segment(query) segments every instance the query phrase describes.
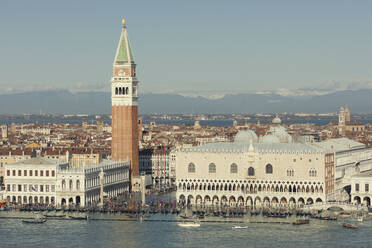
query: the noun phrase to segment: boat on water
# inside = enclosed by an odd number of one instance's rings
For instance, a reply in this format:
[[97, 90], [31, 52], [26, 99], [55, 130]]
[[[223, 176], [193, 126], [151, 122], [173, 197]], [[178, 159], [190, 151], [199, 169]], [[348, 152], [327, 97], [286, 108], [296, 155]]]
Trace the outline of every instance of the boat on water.
[[179, 217], [181, 217], [183, 219], [192, 219], [195, 217], [183, 215], [179, 215]]
[[248, 229], [248, 226], [233, 226], [232, 229]]
[[358, 229], [359, 227], [359, 226], [346, 223], [344, 223], [341, 225], [345, 228], [354, 229]]
[[342, 218], [346, 218], [351, 217], [351, 214], [349, 213], [342, 212], [337, 215]]
[[46, 222], [48, 220], [45, 218], [36, 218], [34, 219], [26, 219], [22, 220], [23, 223], [34, 224], [41, 224]]
[[75, 220], [88, 220], [88, 215], [81, 216], [77, 216], [69, 215], [69, 218]]
[[298, 225], [309, 224], [310, 222], [310, 220], [308, 219], [301, 219], [297, 220], [291, 223], [294, 225]]
[[337, 219], [337, 217], [325, 216], [320, 216], [319, 219], [321, 220], [336, 221]]
[[184, 227], [200, 227], [200, 223], [196, 222], [181, 222], [177, 224], [179, 225], [177, 226]]

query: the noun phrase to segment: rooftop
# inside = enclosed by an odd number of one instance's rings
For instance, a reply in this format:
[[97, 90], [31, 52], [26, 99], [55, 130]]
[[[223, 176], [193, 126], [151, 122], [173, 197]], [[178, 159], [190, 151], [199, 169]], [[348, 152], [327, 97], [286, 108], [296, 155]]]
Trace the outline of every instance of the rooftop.
[[348, 150], [354, 149], [365, 148], [365, 146], [363, 143], [357, 142], [347, 138], [336, 138], [332, 139], [329, 139], [321, 142], [313, 143], [311, 144], [314, 146], [322, 148], [326, 150], [338, 152]]
[[53, 160], [41, 158], [39, 157], [29, 159], [20, 161], [12, 164], [13, 165], [46, 165], [53, 165], [60, 164], [57, 160]]
[[[318, 148], [313, 146], [299, 143], [275, 143], [271, 144], [265, 143], [254, 143], [253, 146], [255, 152], [264, 153], [269, 152], [274, 153], [278, 152], [291, 153], [323, 153], [323, 149]], [[181, 149], [185, 152], [212, 152], [221, 153], [219, 152], [231, 153], [248, 152], [249, 144], [242, 144], [236, 143], [223, 142], [219, 143], [214, 143], [188, 148]]]

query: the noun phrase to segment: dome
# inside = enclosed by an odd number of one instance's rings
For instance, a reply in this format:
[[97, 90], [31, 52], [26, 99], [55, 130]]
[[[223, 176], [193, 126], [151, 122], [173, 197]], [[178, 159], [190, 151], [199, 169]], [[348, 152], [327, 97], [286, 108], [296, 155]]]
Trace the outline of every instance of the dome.
[[244, 143], [249, 144], [250, 142], [251, 139], [253, 143], [257, 143], [258, 142], [258, 138], [255, 132], [251, 130], [242, 130], [237, 133], [234, 139], [234, 143]]
[[276, 126], [271, 126], [269, 131], [268, 134], [277, 137], [281, 143], [292, 143], [292, 136], [289, 134], [287, 132], [285, 128], [279, 125], [274, 125]]
[[269, 134], [269, 135], [264, 136], [262, 140], [262, 143], [270, 144], [275, 143], [280, 143], [280, 142], [279, 138], [273, 135]]
[[281, 119], [279, 117], [275, 117], [272, 121], [272, 124], [281, 124]]

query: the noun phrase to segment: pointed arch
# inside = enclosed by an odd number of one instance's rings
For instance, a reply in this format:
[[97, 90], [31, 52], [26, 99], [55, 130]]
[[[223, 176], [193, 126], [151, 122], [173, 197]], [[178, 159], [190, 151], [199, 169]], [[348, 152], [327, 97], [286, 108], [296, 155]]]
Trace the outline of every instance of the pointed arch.
[[266, 174], [273, 174], [273, 166], [271, 164], [267, 164], [265, 168]]

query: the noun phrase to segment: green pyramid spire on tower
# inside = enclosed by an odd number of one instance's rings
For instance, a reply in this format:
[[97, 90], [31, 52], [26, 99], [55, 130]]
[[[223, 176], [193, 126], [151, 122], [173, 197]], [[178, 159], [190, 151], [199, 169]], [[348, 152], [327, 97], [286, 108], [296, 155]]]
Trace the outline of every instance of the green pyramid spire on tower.
[[120, 39], [115, 58], [115, 63], [120, 64], [130, 63], [134, 63], [134, 58], [131, 50], [130, 43], [128, 37], [125, 21], [125, 19], [123, 19], [123, 27]]

